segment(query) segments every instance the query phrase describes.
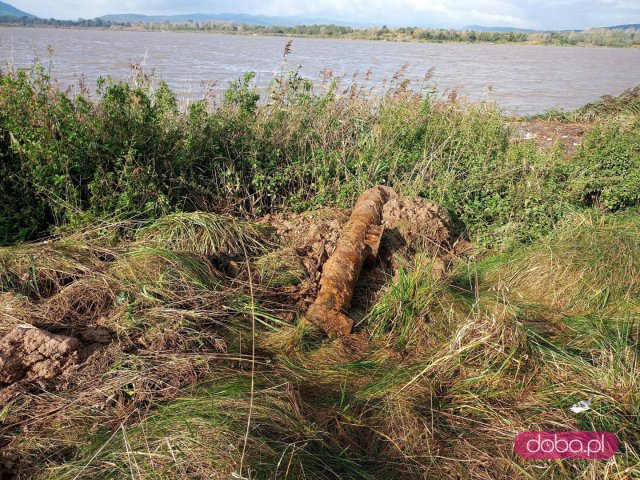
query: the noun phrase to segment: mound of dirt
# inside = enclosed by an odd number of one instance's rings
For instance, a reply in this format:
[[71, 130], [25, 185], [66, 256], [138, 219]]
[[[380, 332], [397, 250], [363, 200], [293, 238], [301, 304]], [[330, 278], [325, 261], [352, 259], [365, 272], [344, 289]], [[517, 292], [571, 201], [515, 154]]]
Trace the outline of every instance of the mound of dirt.
[[389, 200], [383, 207], [383, 224], [388, 234], [396, 233], [402, 243], [412, 249], [421, 248], [438, 253], [442, 247], [448, 247], [451, 239], [449, 229], [450, 219], [446, 210], [434, 202], [418, 197], [397, 197]]
[[318, 270], [324, 262], [334, 251], [343, 227], [349, 218], [350, 212], [343, 209], [335, 209], [326, 208], [298, 214], [276, 214], [264, 216], [263, 221], [274, 228], [282, 246], [290, 248], [299, 256], [306, 270], [314, 281]]
[[29, 381], [54, 378], [78, 362], [78, 349], [80, 344], [77, 339], [60, 335], [56, 335], [28, 325], [22, 325], [13, 329], [0, 340], [0, 386], [14, 383], [21, 380]]
[[[274, 214], [265, 216], [261, 222], [270, 225], [275, 231], [283, 247], [290, 248], [300, 259], [312, 282], [319, 280], [323, 264], [333, 252], [351, 212], [344, 209], [325, 208], [299, 214]], [[391, 248], [408, 247], [413, 250], [422, 249], [430, 251], [435, 255], [443, 253], [451, 245], [450, 219], [446, 210], [434, 202], [418, 197], [398, 197], [390, 199], [384, 206], [383, 211], [384, 238]]]

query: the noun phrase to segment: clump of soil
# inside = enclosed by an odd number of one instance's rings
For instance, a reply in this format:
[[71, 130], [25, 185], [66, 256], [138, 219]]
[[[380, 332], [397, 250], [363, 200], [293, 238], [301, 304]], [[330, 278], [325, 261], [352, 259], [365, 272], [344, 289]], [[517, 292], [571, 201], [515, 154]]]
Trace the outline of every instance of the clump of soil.
[[318, 271], [324, 262], [334, 251], [343, 227], [349, 218], [350, 211], [342, 209], [323, 208], [319, 210], [297, 214], [276, 214], [264, 216], [263, 221], [274, 228], [282, 246], [290, 248], [299, 256], [306, 270], [310, 275], [311, 280], [317, 280], [319, 276]]
[[23, 380], [29, 381], [54, 378], [78, 362], [78, 349], [80, 344], [77, 339], [60, 335], [56, 335], [28, 325], [15, 327], [0, 340], [0, 385], [7, 385]]
[[392, 242], [397, 241], [413, 250], [420, 248], [436, 254], [441, 252], [443, 247], [449, 247], [450, 240], [450, 232], [449, 228], [450, 220], [449, 216], [445, 209], [433, 202], [419, 197], [398, 197], [390, 200], [383, 206], [383, 222], [387, 235], [392, 238]]

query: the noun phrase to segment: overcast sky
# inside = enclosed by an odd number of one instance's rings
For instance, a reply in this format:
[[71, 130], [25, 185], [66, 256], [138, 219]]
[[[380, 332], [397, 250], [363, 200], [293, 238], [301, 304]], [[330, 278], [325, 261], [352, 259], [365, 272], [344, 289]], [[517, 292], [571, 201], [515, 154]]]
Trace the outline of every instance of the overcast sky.
[[473, 24], [489, 26], [510, 26], [546, 29], [567, 29], [630, 23], [640, 23], [640, 0], [309, 0], [188, 0], [184, 1], [170, 0], [5, 0], [18, 8], [42, 17], [73, 19], [80, 17], [89, 18], [111, 13], [173, 14], [182, 13], [242, 13], [287, 16], [299, 16], [376, 24], [457, 27]]

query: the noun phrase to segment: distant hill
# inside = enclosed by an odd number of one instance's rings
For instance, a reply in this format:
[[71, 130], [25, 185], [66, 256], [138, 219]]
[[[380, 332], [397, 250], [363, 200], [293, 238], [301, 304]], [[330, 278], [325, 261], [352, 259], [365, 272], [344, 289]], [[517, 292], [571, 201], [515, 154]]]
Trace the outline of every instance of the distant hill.
[[640, 24], [626, 24], [622, 25], [617, 25], [613, 26], [603, 27], [602, 28], [613, 30], [620, 30], [635, 29], [640, 30]]
[[231, 22], [241, 24], [265, 26], [288, 26], [322, 24], [326, 25], [331, 24], [343, 26], [350, 26], [354, 27], [367, 25], [350, 22], [344, 22], [327, 19], [317, 19], [298, 17], [253, 15], [238, 13], [230, 13], [210, 14], [194, 13], [193, 14], [167, 15], [116, 14], [107, 15], [100, 17], [102, 20], [116, 22], [142, 23], [153, 22], [183, 23], [189, 21], [199, 22], [216, 21]]
[[460, 28], [462, 29], [459, 30], [476, 31], [501, 32], [518, 32], [531, 33], [537, 31], [530, 29], [525, 29], [513, 27], [490, 27], [478, 25], [471, 25]]
[[[531, 33], [543, 31], [546, 32], [578, 32], [582, 31], [581, 29], [565, 30], [540, 30], [526, 29], [511, 27], [490, 27], [478, 25], [470, 25], [461, 28], [458, 30], [499, 32], [518, 32]], [[613, 30], [640, 29], [640, 24], [626, 24], [622, 25], [609, 26], [601, 27], [596, 27], [599, 28]]]
[[0, 16], [26, 17], [36, 18], [36, 16], [23, 11], [16, 8], [9, 4], [0, 1]]

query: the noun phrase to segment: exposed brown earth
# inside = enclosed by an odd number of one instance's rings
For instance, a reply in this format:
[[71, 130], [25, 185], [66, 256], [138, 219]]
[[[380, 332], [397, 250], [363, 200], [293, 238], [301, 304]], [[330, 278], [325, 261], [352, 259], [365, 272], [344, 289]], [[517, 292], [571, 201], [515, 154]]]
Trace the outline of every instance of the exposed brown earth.
[[0, 340], [0, 384], [11, 384], [21, 380], [31, 381], [54, 378], [78, 362], [78, 349], [80, 344], [77, 339], [60, 335], [56, 335], [28, 325], [20, 325], [12, 330]]
[[312, 281], [319, 280], [319, 268], [334, 250], [343, 227], [349, 217], [349, 211], [345, 209], [325, 208], [298, 214], [278, 214], [268, 215], [262, 218], [261, 223], [273, 227], [282, 247], [291, 249], [303, 264]]
[[589, 124], [575, 123], [568, 123], [552, 120], [532, 120], [524, 122], [517, 122], [512, 124], [520, 141], [532, 141], [541, 146], [547, 148], [552, 148], [556, 142], [560, 142], [568, 155], [575, 152], [582, 143], [584, 135], [590, 128]]
[[424, 249], [435, 254], [441, 254], [451, 246], [450, 218], [445, 209], [435, 203], [420, 197], [396, 197], [387, 202], [383, 207], [382, 218], [388, 236], [394, 236], [402, 241], [404, 245], [412, 249]]

